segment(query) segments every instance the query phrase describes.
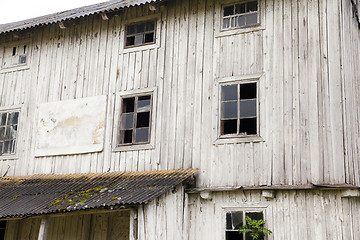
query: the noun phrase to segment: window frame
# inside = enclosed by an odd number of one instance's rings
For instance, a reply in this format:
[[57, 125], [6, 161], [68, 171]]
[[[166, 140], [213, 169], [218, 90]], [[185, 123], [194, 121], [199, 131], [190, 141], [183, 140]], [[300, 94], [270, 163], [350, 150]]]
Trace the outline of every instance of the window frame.
[[[0, 73], [4, 73], [11, 72], [15, 71], [26, 70], [30, 68], [29, 65], [31, 53], [31, 40], [29, 39], [25, 39], [23, 40], [11, 42], [8, 42], [1, 45], [0, 62]], [[22, 64], [17, 64], [12, 66], [4, 67], [3, 66], [3, 62], [5, 58], [5, 49], [9, 47], [16, 47], [20, 45], [26, 45], [27, 47], [26, 58], [26, 62]]]
[[[215, 139], [214, 144], [218, 145], [230, 143], [245, 142], [261, 142], [265, 140], [261, 136], [261, 109], [260, 107], [261, 103], [260, 94], [261, 84], [263, 76], [263, 73], [258, 73], [254, 74], [247, 75], [230, 77], [224, 78], [220, 78], [215, 81], [215, 89], [217, 89], [216, 94], [214, 98], [216, 102], [215, 104], [216, 108], [215, 107], [216, 113], [216, 126], [214, 126], [215, 132]], [[233, 134], [221, 135], [221, 86], [225, 85], [238, 84], [245, 84], [247, 83], [256, 83], [256, 119], [257, 133], [249, 135], [239, 134]]]
[[[141, 89], [119, 92], [116, 95], [114, 117], [113, 138], [113, 151], [126, 151], [143, 150], [154, 149], [155, 137], [155, 123], [154, 119], [156, 114], [156, 92], [157, 94], [156, 88], [150, 88], [148, 89]], [[121, 118], [123, 103], [122, 99], [126, 98], [135, 97], [145, 96], [147, 95], [151, 95], [150, 111], [149, 124], [149, 138], [148, 142], [138, 143], [121, 144], [119, 139], [120, 135]]]
[[216, 8], [218, 12], [215, 17], [215, 37], [223, 37], [228, 36], [245, 33], [253, 32], [263, 30], [265, 29], [265, 1], [263, 0], [257, 0], [258, 2], [258, 22], [259, 23], [242, 26], [232, 28], [228, 28], [224, 29], [223, 26], [223, 11], [224, 7], [243, 3], [250, 2], [253, 0], [240, 0], [236, 1], [232, 0], [225, 0], [223, 1], [216, 1]]
[[22, 128], [22, 106], [15, 106], [11, 107], [0, 107], [0, 113], [15, 112], [19, 112], [17, 127], [16, 137], [15, 140], [14, 153], [7, 153], [1, 154], [0, 152], [0, 160], [7, 160], [14, 159], [18, 159], [18, 153], [19, 151], [18, 146], [19, 139], [21, 135], [20, 132]]
[[[230, 6], [234, 6], [238, 4], [247, 4], [247, 3], [256, 1], [257, 3], [257, 12], [256, 10], [257, 16], [257, 22], [252, 24], [247, 24], [242, 26], [225, 28], [224, 28], [222, 23], [221, 25], [221, 30], [224, 31], [236, 29], [240, 28], [244, 28], [253, 27], [259, 25], [260, 25], [260, 14], [259, 8], [260, 10], [260, 5], [259, 0], [245, 0], [247, 1], [232, 2], [234, 3], [227, 4], [223, 4], [221, 10], [221, 19], [224, 20], [225, 16], [224, 15], [224, 8]], [[252, 13], [246, 12], [242, 14], [237, 14], [241, 16], [245, 16], [250, 14]], [[236, 15], [231, 15], [233, 16], [237, 15], [235, 14]], [[253, 13], [255, 13], [254, 11]], [[223, 23], [223, 21], [221, 22]]]
[[[124, 42], [124, 48], [126, 49], [131, 48], [138, 47], [155, 44], [156, 42], [156, 33], [157, 23], [156, 19], [148, 19], [150, 20], [146, 20], [138, 22], [130, 23], [125, 25]], [[127, 31], [128, 27], [131, 26], [136, 25], [150, 23], [148, 22], [153, 22], [154, 24], [153, 36], [153, 40], [152, 42], [144, 43], [136, 45], [131, 45], [127, 46], [126, 44], [128, 36]], [[141, 34], [143, 35], [151, 31], [145, 31]], [[137, 35], [141, 35], [139, 34], [130, 34], [135, 36]]]
[[[135, 19], [131, 19], [123, 21], [122, 28], [120, 34], [120, 38], [122, 42], [121, 46], [119, 50], [119, 54], [120, 54], [139, 51], [155, 49], [160, 47], [160, 43], [161, 35], [160, 36], [161, 28], [161, 17], [160, 13], [156, 13], [158, 14], [153, 14], [146, 16], [139, 17]], [[133, 46], [126, 46], [126, 36], [127, 26], [135, 24], [148, 22], [149, 21], [154, 21], [155, 24], [154, 29], [154, 42], [152, 43], [147, 43], [139, 45]]]

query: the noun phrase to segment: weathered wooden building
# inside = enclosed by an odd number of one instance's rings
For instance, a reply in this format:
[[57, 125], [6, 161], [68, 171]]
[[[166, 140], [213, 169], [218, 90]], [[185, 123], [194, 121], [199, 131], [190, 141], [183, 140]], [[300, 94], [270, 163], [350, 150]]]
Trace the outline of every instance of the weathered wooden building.
[[360, 1], [356, 0], [116, 0], [20, 22], [0, 25], [0, 218], [0, 239], [102, 239], [193, 240], [206, 239], [229, 240], [246, 238], [237, 234], [236, 229], [243, 224], [245, 216], [264, 219], [266, 227], [274, 231], [267, 239], [360, 239], [360, 73]]

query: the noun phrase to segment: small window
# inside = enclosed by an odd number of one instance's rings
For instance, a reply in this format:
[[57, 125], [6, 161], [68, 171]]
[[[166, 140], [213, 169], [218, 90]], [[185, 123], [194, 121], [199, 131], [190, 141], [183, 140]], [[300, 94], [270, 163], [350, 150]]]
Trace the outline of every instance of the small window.
[[251, 240], [252, 238], [247, 234], [239, 234], [238, 229], [242, 226], [246, 225], [245, 216], [249, 217], [254, 220], [259, 220], [264, 219], [264, 215], [262, 211], [228, 211], [230, 212], [226, 212], [226, 228], [225, 230], [226, 240]]
[[246, 2], [229, 5], [223, 7], [222, 24], [222, 29], [231, 29], [236, 28], [245, 27], [258, 24], [259, 22], [258, 5], [258, 1], [248, 1], [250, 2]]
[[140, 144], [149, 143], [150, 138], [151, 114], [151, 105], [152, 95], [138, 95], [140, 96], [126, 97], [122, 98], [122, 109], [120, 119], [120, 125], [119, 144], [121, 145]]
[[15, 153], [15, 149], [17, 136], [17, 132], [19, 117], [19, 111], [10, 111], [8, 112], [0, 112], [0, 155], [7, 154], [13, 154]]
[[220, 126], [220, 136], [236, 136], [257, 135], [258, 130], [257, 123], [257, 85], [255, 81], [250, 83], [242, 83], [226, 85], [221, 86]]
[[28, 47], [27, 44], [21, 44], [19, 45], [9, 45], [5, 47], [4, 48], [3, 55], [2, 64], [1, 68], [4, 69], [21, 66], [23, 66], [27, 64]]
[[6, 229], [6, 225], [7, 221], [3, 221], [5, 220], [1, 221], [0, 222], [0, 240], [4, 240], [5, 238]]
[[126, 27], [126, 33], [125, 46], [128, 47], [138, 46], [155, 43], [155, 20], [145, 22], [128, 25]]

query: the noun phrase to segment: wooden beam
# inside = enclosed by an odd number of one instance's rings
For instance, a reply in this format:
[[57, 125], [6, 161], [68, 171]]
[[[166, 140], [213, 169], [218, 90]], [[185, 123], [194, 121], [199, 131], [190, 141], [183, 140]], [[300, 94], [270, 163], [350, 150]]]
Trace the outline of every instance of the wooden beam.
[[49, 224], [49, 218], [47, 217], [45, 217], [41, 219], [41, 222], [39, 231], [38, 240], [45, 240], [47, 239]]

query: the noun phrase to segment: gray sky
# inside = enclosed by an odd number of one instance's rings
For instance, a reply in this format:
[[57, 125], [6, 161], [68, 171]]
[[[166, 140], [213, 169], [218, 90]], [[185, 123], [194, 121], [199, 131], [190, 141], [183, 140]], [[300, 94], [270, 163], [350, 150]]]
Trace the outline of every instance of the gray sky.
[[8, 23], [27, 19], [44, 15], [62, 11], [93, 4], [107, 1], [105, 0], [1, 0], [0, 15], [0, 24]]

